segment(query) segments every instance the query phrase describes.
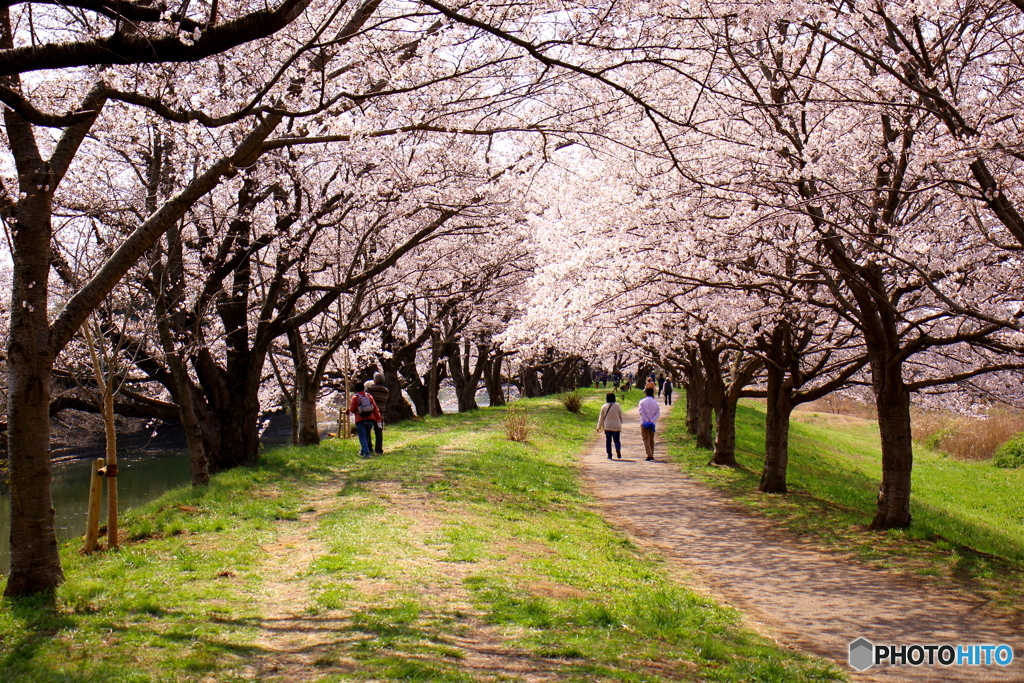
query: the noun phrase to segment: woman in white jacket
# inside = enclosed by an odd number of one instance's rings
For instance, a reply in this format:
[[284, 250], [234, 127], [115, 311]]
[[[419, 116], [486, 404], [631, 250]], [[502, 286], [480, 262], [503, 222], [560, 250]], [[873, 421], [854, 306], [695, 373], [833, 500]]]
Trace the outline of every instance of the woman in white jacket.
[[612, 392], [606, 395], [606, 403], [601, 410], [597, 428], [599, 432], [603, 429], [606, 439], [606, 449], [608, 459], [612, 459], [612, 444], [614, 444], [617, 457], [621, 460], [621, 447], [620, 436], [624, 415], [621, 407], [616, 401], [616, 394]]

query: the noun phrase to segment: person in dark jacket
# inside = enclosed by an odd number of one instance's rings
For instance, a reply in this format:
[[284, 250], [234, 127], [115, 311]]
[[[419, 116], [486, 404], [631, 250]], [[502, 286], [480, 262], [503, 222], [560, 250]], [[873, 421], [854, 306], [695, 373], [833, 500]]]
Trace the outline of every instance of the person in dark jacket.
[[354, 417], [355, 425], [360, 445], [360, 457], [367, 458], [372, 455], [371, 440], [371, 428], [382, 419], [377, 406], [372, 396], [364, 391], [364, 382], [356, 382], [353, 388], [355, 393], [350, 400], [349, 411]]
[[385, 383], [384, 374], [379, 372], [374, 375], [372, 383], [367, 384], [366, 390], [373, 398], [381, 414], [381, 419], [373, 425], [375, 446], [374, 451], [378, 454], [383, 454], [383, 416], [386, 412], [386, 407], [389, 396], [389, 391]]

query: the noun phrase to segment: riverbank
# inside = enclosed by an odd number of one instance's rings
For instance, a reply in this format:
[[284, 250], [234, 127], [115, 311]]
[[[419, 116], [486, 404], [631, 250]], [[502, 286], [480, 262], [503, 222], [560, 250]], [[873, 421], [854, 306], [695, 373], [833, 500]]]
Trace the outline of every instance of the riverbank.
[[576, 459], [593, 434], [597, 404], [591, 401], [575, 416], [550, 399], [524, 401], [536, 426], [528, 444], [506, 441], [500, 408], [388, 428], [385, 456], [360, 461], [354, 442], [330, 441], [317, 448], [269, 450], [259, 466], [219, 474], [207, 490], [179, 489], [126, 516], [130, 541], [122, 550], [83, 558], [72, 545], [62, 549], [68, 579], [52, 600], [8, 601], [0, 615], [0, 672], [17, 681], [48, 681], [60, 677], [78, 681], [395, 680], [658, 681], [681, 680], [834, 680], [841, 677], [830, 664], [783, 648], [743, 627], [740, 614], [690, 590], [673, 576], [659, 555], [638, 548], [594, 512], [594, 500], [583, 491]]

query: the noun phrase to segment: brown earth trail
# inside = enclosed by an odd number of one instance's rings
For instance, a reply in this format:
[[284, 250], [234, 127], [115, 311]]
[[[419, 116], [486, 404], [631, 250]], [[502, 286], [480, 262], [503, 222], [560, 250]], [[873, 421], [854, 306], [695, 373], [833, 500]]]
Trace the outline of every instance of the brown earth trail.
[[[733, 604], [777, 641], [830, 658], [849, 673], [852, 681], [1024, 682], [1024, 627], [986, 612], [982, 602], [946, 591], [916, 578], [874, 570], [845, 557], [800, 547], [795, 536], [739, 509], [724, 496], [683, 475], [667, 458], [660, 434], [655, 446], [656, 462], [645, 462], [636, 408], [628, 412], [622, 434], [623, 460], [607, 461], [602, 437], [582, 455], [582, 470], [607, 519], [635, 537], [640, 545], [656, 548], [670, 563], [699, 579], [715, 596]], [[848, 644], [861, 636], [876, 644], [1007, 644], [1014, 648], [1014, 662], [1008, 666], [875, 666], [860, 674], [848, 666]]]

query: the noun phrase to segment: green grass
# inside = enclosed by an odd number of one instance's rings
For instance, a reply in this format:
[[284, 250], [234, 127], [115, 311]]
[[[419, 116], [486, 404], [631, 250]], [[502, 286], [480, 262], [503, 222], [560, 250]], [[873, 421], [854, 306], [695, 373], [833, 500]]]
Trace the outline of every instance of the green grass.
[[685, 431], [685, 411], [678, 408], [665, 425], [671, 454], [686, 472], [726, 492], [759, 513], [779, 520], [787, 527], [826, 546], [849, 553], [882, 567], [943, 578], [956, 587], [983, 593], [1005, 607], [1017, 608], [1021, 595], [1020, 583], [1024, 572], [1024, 471], [993, 468], [991, 461], [971, 462], [957, 461], [916, 444], [910, 529], [871, 533], [864, 529], [873, 516], [881, 470], [881, 453], [877, 426], [871, 421], [817, 414], [805, 415], [791, 424], [788, 496], [763, 495], [756, 492], [764, 454], [764, 408], [757, 402], [744, 403], [737, 414], [737, 457], [742, 469], [707, 468], [708, 453], [695, 448]]
[[[124, 525], [135, 540], [120, 550], [83, 558], [72, 543], [62, 549], [68, 580], [51, 599], [5, 600], [0, 611], [0, 679], [23, 681], [251, 681], [255, 666], [261, 680], [288, 680], [287, 661], [278, 672], [258, 666], [295, 654], [324, 681], [438, 681], [517, 680], [534, 666], [561, 681], [824, 681], [844, 678], [830, 663], [788, 651], [743, 628], [740, 615], [673, 581], [659, 556], [638, 549], [596, 514], [578, 476], [577, 455], [592, 436], [600, 392], [590, 392], [580, 414], [569, 413], [554, 399], [524, 401], [537, 428], [527, 444], [504, 439], [501, 408], [389, 427], [386, 456], [360, 461], [354, 442], [330, 441], [316, 448], [272, 450], [258, 466], [219, 474], [207, 490], [179, 489], [129, 516]], [[286, 597], [287, 618], [269, 617], [276, 590]], [[296, 563], [286, 573], [274, 569], [268, 547]]]

